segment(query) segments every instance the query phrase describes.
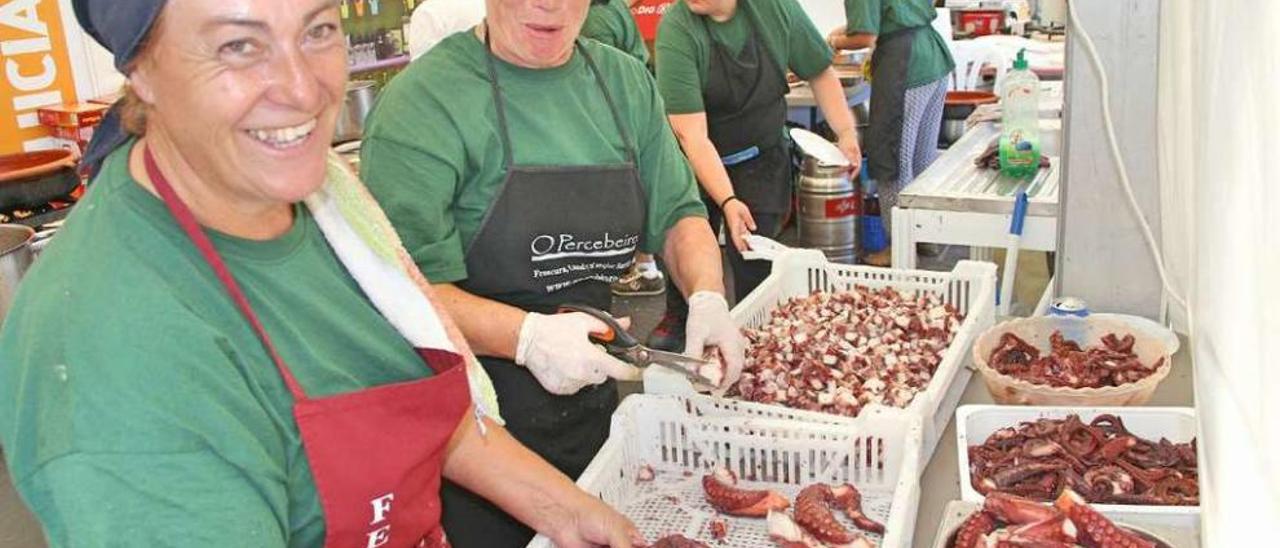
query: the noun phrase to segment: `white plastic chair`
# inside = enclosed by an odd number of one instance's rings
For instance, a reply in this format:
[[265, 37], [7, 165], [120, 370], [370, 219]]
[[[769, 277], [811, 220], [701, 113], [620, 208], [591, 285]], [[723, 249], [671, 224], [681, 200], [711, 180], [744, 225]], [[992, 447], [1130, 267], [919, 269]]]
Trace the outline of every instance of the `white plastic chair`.
[[1009, 66], [1010, 62], [998, 49], [986, 44], [976, 43], [971, 40], [965, 41], [955, 41], [950, 43], [951, 51], [955, 64], [950, 83], [950, 90], [970, 91], [976, 89], [981, 79], [982, 68], [987, 65], [992, 65], [996, 70], [995, 90], [999, 90], [1004, 76]]

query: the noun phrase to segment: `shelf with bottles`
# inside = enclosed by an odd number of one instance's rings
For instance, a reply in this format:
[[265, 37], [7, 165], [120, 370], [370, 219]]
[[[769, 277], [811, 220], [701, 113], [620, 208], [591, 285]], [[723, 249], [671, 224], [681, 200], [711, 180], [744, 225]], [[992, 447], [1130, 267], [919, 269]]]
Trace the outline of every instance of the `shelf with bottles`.
[[340, 0], [339, 5], [343, 29], [347, 37], [349, 71], [353, 73], [365, 73], [375, 71], [396, 71], [409, 63], [406, 30], [412, 10], [419, 2], [412, 0]]

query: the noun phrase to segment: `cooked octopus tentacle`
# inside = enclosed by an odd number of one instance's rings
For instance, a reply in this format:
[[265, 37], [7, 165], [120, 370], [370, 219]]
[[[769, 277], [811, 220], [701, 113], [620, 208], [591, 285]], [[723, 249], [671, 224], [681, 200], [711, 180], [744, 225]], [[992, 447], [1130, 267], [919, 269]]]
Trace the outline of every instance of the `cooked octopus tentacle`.
[[978, 511], [967, 518], [961, 525], [957, 531], [952, 548], [978, 548], [982, 546], [986, 536], [997, 528], [996, 518], [991, 514], [985, 511]]
[[736, 487], [737, 477], [730, 469], [718, 467], [710, 474], [705, 475], [702, 479], [702, 484], [706, 501], [717, 510], [726, 514], [749, 517], [764, 517], [771, 510], [781, 510], [787, 508], [790, 504], [786, 497], [774, 491], [762, 490], [750, 490]]
[[1006, 523], [1019, 525], [1044, 521], [1059, 516], [1060, 512], [1052, 507], [1027, 499], [1003, 493], [994, 493], [986, 496], [983, 509]]
[[1079, 529], [1079, 535], [1085, 544], [1099, 548], [1155, 548], [1155, 544], [1122, 529], [1087, 505], [1082, 497], [1074, 492], [1069, 490], [1063, 492], [1055, 502], [1055, 507], [1067, 516]]

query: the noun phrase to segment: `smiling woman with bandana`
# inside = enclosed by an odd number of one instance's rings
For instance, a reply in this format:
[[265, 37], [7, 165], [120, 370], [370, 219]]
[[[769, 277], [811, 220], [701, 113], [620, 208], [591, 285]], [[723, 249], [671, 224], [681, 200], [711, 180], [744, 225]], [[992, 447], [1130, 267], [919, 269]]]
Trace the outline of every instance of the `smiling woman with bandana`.
[[346, 84], [346, 59], [336, 2], [329, 0], [76, 0], [76, 14], [84, 28], [115, 55], [116, 66], [129, 76], [128, 93], [91, 145], [95, 182], [26, 278], [0, 334], [0, 433], [13, 482], [55, 546], [445, 546], [438, 489], [444, 477], [485, 498], [563, 546], [629, 546], [641, 540], [630, 523], [513, 439], [499, 424], [488, 379], [364, 187], [328, 147]]

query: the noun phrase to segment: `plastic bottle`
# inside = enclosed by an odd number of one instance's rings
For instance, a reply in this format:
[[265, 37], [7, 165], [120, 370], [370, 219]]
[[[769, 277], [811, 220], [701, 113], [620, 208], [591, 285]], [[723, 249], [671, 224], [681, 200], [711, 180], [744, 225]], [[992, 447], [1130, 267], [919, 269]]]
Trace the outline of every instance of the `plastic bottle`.
[[1031, 179], [1038, 173], [1040, 162], [1039, 109], [1040, 80], [1028, 67], [1024, 49], [1018, 53], [1012, 69], [1004, 78], [1000, 98], [1003, 115], [1003, 126], [999, 146], [999, 159], [1001, 172], [1007, 176], [1019, 179]]

